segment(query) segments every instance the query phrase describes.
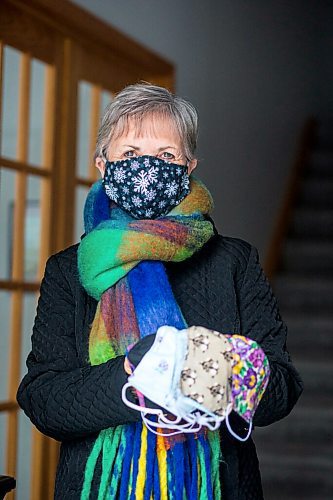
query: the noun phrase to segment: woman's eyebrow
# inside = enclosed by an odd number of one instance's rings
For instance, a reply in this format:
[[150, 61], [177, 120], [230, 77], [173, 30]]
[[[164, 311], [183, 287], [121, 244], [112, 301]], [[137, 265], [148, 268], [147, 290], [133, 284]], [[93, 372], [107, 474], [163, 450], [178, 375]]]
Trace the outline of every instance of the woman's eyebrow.
[[122, 146], [122, 147], [129, 148], [133, 149], [140, 150], [140, 147], [138, 146], [126, 144], [125, 144], [123, 145]]
[[[139, 150], [142, 149], [138, 146], [127, 144], [123, 144], [122, 147], [125, 148], [130, 148], [135, 150]], [[157, 151], [161, 151], [165, 149], [173, 149], [177, 150], [177, 147], [169, 145], [165, 146], [163, 146], [157, 149], [159, 150]]]

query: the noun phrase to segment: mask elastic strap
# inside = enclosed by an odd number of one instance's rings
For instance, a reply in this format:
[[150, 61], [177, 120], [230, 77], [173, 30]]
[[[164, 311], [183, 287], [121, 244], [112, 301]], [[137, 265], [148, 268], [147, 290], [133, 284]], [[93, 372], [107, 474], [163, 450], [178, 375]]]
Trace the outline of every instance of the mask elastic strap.
[[173, 415], [177, 418], [171, 420], [164, 414], [163, 414], [160, 416], [160, 420], [164, 423], [169, 424], [173, 424], [177, 425], [182, 419], [181, 417]]
[[200, 426], [205, 425], [209, 430], [214, 431], [218, 429], [221, 423], [224, 419], [224, 417], [212, 417], [211, 415], [207, 414], [199, 414], [197, 417], [197, 422]]
[[129, 383], [128, 382], [123, 386], [122, 391], [122, 399], [125, 404], [129, 407], [138, 411], [141, 413], [148, 413], [155, 414], [159, 416], [163, 414], [162, 410], [158, 409], [146, 408], [136, 404], [129, 401], [126, 395], [127, 388], [134, 387]]
[[227, 428], [233, 437], [242, 442], [245, 442], [250, 436], [252, 429], [252, 420], [250, 421], [249, 428], [247, 435], [243, 438], [234, 432], [231, 427], [229, 420], [229, 415], [232, 409], [232, 404], [230, 404], [228, 408], [229, 409], [231, 410], [227, 411], [225, 419]]
[[[194, 429], [193, 429], [195, 422], [190, 422], [186, 424], [182, 425], [178, 425], [178, 422], [181, 420], [178, 416], [177, 419], [172, 421], [167, 419], [164, 415], [162, 409], [153, 409], [138, 405], [129, 401], [126, 395], [127, 388], [133, 387], [130, 383], [126, 383], [122, 389], [122, 400], [127, 406], [140, 412], [143, 421], [149, 430], [154, 433], [158, 435], [167, 436], [179, 434], [185, 432], [195, 432], [201, 429], [201, 425]], [[155, 431], [152, 427], [159, 427], [167, 429], [177, 429], [172, 433], [166, 433], [166, 434]], [[150, 420], [145, 416], [148, 414], [154, 414], [158, 416], [158, 423], [154, 422]]]
[[[154, 434], [166, 437], [180, 434], [185, 433], [190, 433], [197, 432], [201, 430], [201, 425], [194, 427], [195, 423], [190, 423], [182, 425], [168, 425], [161, 421], [157, 422], [153, 422], [147, 418], [144, 412], [142, 412], [142, 418], [144, 423], [149, 430]], [[174, 432], [169, 432], [167, 433], [159, 432], [153, 428], [158, 428], [171, 429], [175, 429]]]
[[[173, 428], [178, 429], [182, 432], [195, 432], [201, 429], [202, 425], [198, 423], [194, 415], [190, 414], [183, 417], [178, 417], [172, 420], [167, 417], [167, 416], [163, 414], [158, 418], [160, 426], [161, 427], [173, 429]], [[179, 424], [180, 420], [184, 420], [188, 423]]]

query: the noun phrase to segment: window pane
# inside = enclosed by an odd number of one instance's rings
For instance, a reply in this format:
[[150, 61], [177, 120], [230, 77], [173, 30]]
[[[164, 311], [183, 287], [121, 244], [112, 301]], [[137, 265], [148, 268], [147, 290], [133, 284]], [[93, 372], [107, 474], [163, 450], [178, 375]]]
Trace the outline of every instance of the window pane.
[[102, 91], [101, 96], [101, 102], [100, 113], [101, 119], [103, 115], [106, 107], [111, 101], [112, 100], [112, 96], [110, 92], [106, 91]]
[[88, 168], [91, 161], [89, 157], [89, 142], [90, 126], [91, 96], [91, 84], [81, 81], [78, 88], [78, 111], [77, 142], [77, 155], [76, 159], [77, 163], [77, 167], [76, 172], [79, 177], [88, 178]]
[[22, 500], [30, 500], [30, 487], [31, 465], [32, 428], [32, 424], [22, 411], [19, 412], [18, 427], [18, 451], [17, 460], [16, 491], [16, 498]]
[[4, 49], [3, 86], [3, 97], [2, 120], [2, 130], [1, 149], [2, 155], [14, 159], [16, 158], [17, 128], [18, 130], [18, 101], [19, 79], [19, 72], [20, 52], [6, 45]]
[[29, 176], [28, 181], [27, 201], [25, 217], [25, 247], [24, 270], [24, 277], [26, 281], [34, 281], [38, 279], [38, 270], [40, 251], [40, 186], [41, 182], [40, 179], [34, 176]]
[[6, 474], [6, 444], [7, 422], [7, 413], [1, 411], [0, 416], [0, 470], [0, 474]]
[[9, 279], [11, 275], [13, 226], [14, 189], [15, 187], [15, 172], [0, 167], [0, 279]]
[[76, 195], [75, 218], [75, 225], [74, 242], [79, 242], [81, 237], [84, 232], [83, 213], [84, 206], [85, 202], [89, 189], [84, 187], [77, 187], [76, 191]]
[[25, 293], [23, 300], [23, 307], [22, 330], [21, 353], [21, 369], [20, 371], [21, 375], [20, 380], [26, 374], [27, 370], [26, 364], [26, 360], [28, 355], [31, 350], [31, 340], [32, 330], [36, 313], [37, 300], [38, 296], [34, 293]]
[[0, 345], [0, 400], [7, 400], [8, 396], [8, 388], [9, 366], [9, 357], [10, 327], [10, 321], [11, 301], [12, 293], [6, 291], [0, 290], [0, 314], [1, 322]]
[[30, 103], [29, 128], [29, 152], [28, 159], [29, 163], [35, 164], [36, 166], [41, 165], [42, 159], [42, 133], [43, 127], [44, 105], [45, 81], [45, 66], [46, 65], [33, 58], [31, 69], [31, 80]]

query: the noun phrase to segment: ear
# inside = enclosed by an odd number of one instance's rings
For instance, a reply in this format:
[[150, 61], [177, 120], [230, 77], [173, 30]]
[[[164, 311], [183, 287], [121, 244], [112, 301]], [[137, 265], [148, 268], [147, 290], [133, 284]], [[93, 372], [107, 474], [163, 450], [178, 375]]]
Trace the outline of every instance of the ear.
[[188, 174], [189, 176], [196, 167], [197, 165], [197, 159], [192, 159], [194, 160], [189, 161], [187, 165], [188, 167]]
[[102, 178], [104, 177], [105, 167], [105, 162], [101, 157], [97, 157], [95, 161], [95, 165], [98, 169], [100, 172]]

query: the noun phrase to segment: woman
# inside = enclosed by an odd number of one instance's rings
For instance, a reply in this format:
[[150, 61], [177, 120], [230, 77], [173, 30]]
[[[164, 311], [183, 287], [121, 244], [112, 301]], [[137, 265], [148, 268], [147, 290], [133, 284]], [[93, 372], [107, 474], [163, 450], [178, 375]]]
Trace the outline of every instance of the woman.
[[[270, 370], [268, 384], [254, 415], [253, 425], [264, 426], [282, 418], [290, 412], [302, 391], [302, 384], [286, 350], [286, 329], [279, 315], [275, 299], [260, 267], [256, 250], [244, 241], [218, 235], [209, 214], [212, 209], [212, 199], [207, 189], [192, 173], [196, 166], [197, 115], [192, 105], [162, 88], [144, 83], [125, 88], [107, 108], [98, 134], [95, 161], [103, 179], [92, 187], [85, 205], [85, 235], [81, 242], [51, 257], [46, 265], [32, 338], [32, 350], [27, 359], [28, 372], [18, 390], [18, 402], [40, 431], [62, 442], [55, 487], [55, 499], [119, 498], [187, 498], [262, 499], [262, 493], [258, 463], [252, 438], [242, 443], [230, 433], [223, 421], [219, 430], [164, 436], [155, 434], [142, 423], [140, 413], [124, 403], [122, 391], [133, 368], [145, 352], [151, 353], [150, 345], [144, 345], [149, 334], [155, 334], [163, 324], [190, 333], [195, 326], [229, 335], [232, 342], [240, 334], [253, 341], [253, 352], [258, 360], [262, 352]], [[228, 417], [234, 431], [243, 437], [250, 420], [234, 411]], [[126, 391], [129, 404], [137, 403], [136, 392]], [[251, 398], [259, 402], [259, 388], [254, 387]], [[241, 364], [246, 349], [236, 354]], [[159, 406], [156, 400], [150, 406]], [[235, 357], [236, 343], [232, 348]]]

